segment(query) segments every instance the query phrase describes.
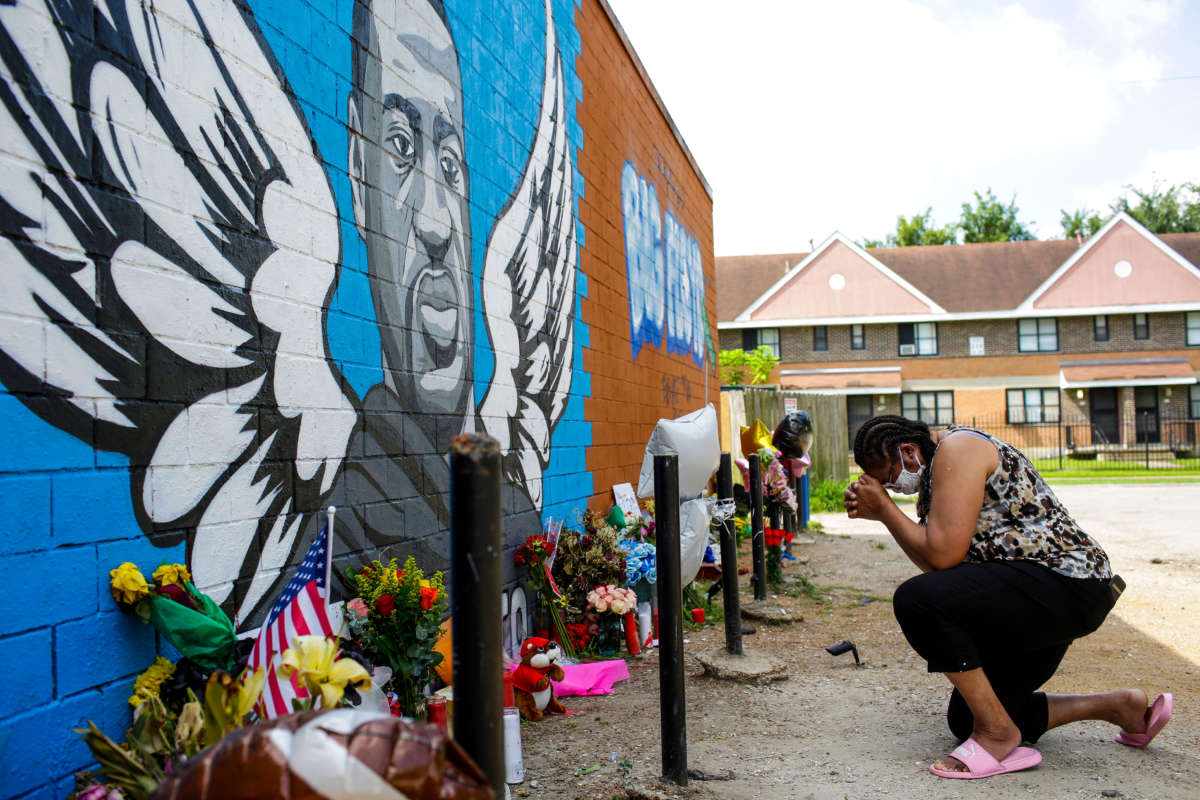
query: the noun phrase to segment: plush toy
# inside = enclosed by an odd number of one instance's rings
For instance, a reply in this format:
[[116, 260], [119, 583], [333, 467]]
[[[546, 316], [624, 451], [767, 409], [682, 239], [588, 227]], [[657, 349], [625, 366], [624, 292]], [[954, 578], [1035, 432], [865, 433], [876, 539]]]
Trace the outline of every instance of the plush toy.
[[551, 680], [561, 681], [565, 676], [562, 667], [554, 663], [560, 655], [558, 645], [542, 637], [532, 637], [525, 640], [521, 647], [521, 663], [513, 673], [514, 700], [523, 717], [531, 721], [541, 720], [546, 713], [562, 714], [567, 710], [554, 696]]

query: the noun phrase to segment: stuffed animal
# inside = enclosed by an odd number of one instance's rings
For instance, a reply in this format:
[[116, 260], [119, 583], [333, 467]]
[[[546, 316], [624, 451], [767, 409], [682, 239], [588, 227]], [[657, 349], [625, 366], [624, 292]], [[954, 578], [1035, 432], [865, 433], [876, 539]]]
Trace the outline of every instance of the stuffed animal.
[[558, 645], [542, 637], [532, 637], [525, 640], [521, 647], [521, 663], [514, 672], [512, 681], [515, 701], [523, 717], [531, 721], [539, 721], [546, 713], [561, 714], [567, 710], [554, 696], [551, 680], [561, 681], [565, 676], [562, 667], [554, 663], [561, 654]]

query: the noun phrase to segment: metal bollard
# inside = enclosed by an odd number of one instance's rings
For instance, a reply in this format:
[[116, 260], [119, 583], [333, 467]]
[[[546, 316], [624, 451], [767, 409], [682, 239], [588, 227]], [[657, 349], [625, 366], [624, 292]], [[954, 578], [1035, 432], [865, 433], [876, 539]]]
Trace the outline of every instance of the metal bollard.
[[759, 456], [755, 453], [748, 456], [749, 468], [749, 491], [751, 512], [754, 598], [759, 602], [766, 601], [767, 591], [765, 544], [763, 526], [763, 513], [761, 467]]
[[[722, 584], [726, 645], [727, 652], [736, 655], [743, 655], [738, 574], [737, 547], [733, 518], [727, 518], [721, 523], [720, 546], [722, 569]], [[718, 475], [718, 497], [722, 500], [732, 499], [733, 495], [732, 467], [731, 454], [721, 453]]]
[[462, 434], [452, 439], [450, 455], [451, 481], [451, 610], [454, 634], [452, 647], [455, 700], [455, 740], [486, 775], [498, 798], [504, 795], [506, 768], [504, 755], [501, 597], [502, 593], [501, 454], [497, 441], [480, 434]]
[[678, 455], [655, 455], [654, 472], [659, 613], [660, 663], [660, 705], [663, 778], [679, 785], [687, 785], [686, 711], [683, 657], [682, 598], [679, 514]]

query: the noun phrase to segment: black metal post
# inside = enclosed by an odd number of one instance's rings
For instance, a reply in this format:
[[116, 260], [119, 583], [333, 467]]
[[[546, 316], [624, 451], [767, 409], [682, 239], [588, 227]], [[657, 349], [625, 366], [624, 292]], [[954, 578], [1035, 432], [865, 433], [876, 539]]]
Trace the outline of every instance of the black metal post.
[[455, 693], [455, 739], [489, 779], [497, 797], [503, 797], [506, 775], [503, 742], [502, 620], [500, 599], [502, 595], [501, 457], [497, 440], [478, 434], [463, 434], [452, 439], [450, 457], [451, 479], [451, 609], [453, 625], [453, 673]]
[[663, 778], [682, 786], [687, 784], [686, 713], [683, 655], [682, 587], [681, 581], [678, 472], [678, 455], [655, 455], [654, 466], [656, 541], [658, 583], [660, 655], [660, 707]]
[[749, 468], [749, 491], [751, 511], [754, 600], [761, 602], [766, 601], [766, 572], [765, 543], [763, 529], [763, 512], [760, 456], [756, 453], [748, 456]]
[[[720, 537], [720, 547], [722, 567], [722, 582], [726, 648], [729, 653], [736, 655], [743, 655], [738, 574], [737, 546], [733, 519], [729, 517], [722, 522]], [[721, 453], [718, 475], [718, 497], [722, 500], [729, 500], [733, 498], [732, 462], [730, 453]]]

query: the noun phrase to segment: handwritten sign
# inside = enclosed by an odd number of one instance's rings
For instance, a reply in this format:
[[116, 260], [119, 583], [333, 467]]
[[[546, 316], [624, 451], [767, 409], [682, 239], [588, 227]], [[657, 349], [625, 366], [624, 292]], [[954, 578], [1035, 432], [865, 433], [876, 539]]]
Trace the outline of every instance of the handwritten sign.
[[612, 489], [616, 505], [621, 508], [627, 519], [640, 518], [641, 514], [636, 495], [630, 482], [613, 485]]

